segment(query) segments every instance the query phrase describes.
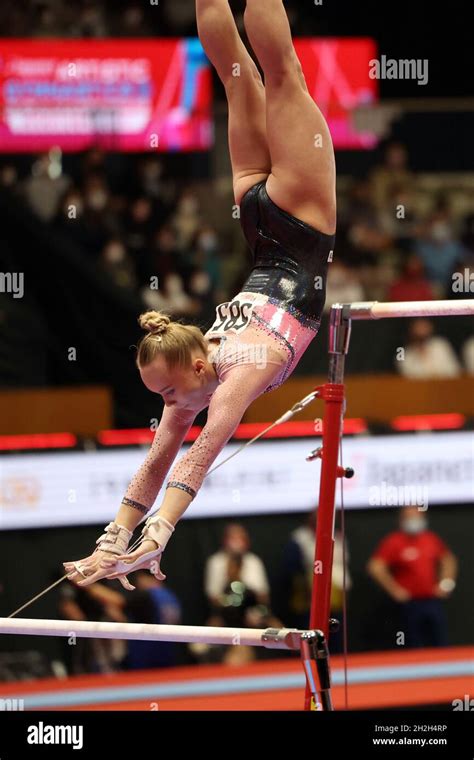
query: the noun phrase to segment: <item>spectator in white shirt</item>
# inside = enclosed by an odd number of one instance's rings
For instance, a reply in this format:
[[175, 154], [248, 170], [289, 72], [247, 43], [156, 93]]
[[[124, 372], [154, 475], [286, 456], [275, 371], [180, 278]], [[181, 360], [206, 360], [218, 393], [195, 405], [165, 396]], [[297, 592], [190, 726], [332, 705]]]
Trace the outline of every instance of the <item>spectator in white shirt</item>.
[[472, 336], [466, 340], [462, 348], [462, 355], [465, 369], [468, 374], [474, 375], [474, 336]]
[[396, 366], [399, 372], [405, 377], [415, 379], [444, 378], [451, 378], [458, 377], [462, 372], [462, 368], [454, 350], [448, 340], [442, 337], [434, 335], [434, 330], [432, 322], [426, 319], [416, 319], [410, 324], [408, 344], [401, 356], [397, 356]]
[[[255, 628], [282, 627], [281, 621], [274, 617], [269, 607], [270, 593], [269, 585], [265, 568], [260, 558], [249, 551], [250, 541], [248, 533], [242, 525], [235, 523], [227, 525], [224, 532], [222, 549], [208, 559], [205, 570], [205, 590], [210, 604], [211, 614], [207, 621], [208, 625], [238, 628], [249, 627]], [[193, 654], [200, 662], [220, 662], [230, 665], [242, 665], [255, 659], [257, 655], [254, 647], [242, 646], [235, 647], [214, 646], [200, 644], [189, 646]]]
[[224, 532], [222, 549], [207, 559], [205, 571], [205, 591], [211, 605], [220, 604], [221, 597], [229, 583], [229, 569], [234, 561], [239, 559], [240, 571], [240, 579], [250, 591], [254, 592], [260, 604], [268, 604], [269, 598], [269, 584], [264, 564], [258, 556], [249, 551], [250, 543], [248, 532], [242, 525], [235, 523], [227, 524]]

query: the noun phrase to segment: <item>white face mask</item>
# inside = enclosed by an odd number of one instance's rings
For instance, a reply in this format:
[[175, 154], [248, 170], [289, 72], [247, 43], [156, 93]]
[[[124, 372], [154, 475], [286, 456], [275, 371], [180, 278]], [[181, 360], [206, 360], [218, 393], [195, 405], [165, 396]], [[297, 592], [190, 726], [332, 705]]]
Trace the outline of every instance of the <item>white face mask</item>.
[[126, 252], [124, 248], [120, 245], [111, 245], [106, 249], [105, 256], [108, 263], [112, 264], [116, 264], [120, 263], [124, 261], [126, 257]]
[[211, 233], [207, 233], [202, 235], [199, 239], [199, 246], [205, 251], [214, 251], [217, 247], [217, 239], [215, 235]]
[[427, 525], [427, 520], [423, 517], [415, 517], [409, 518], [404, 520], [402, 524], [402, 530], [409, 534], [416, 534], [420, 533], [426, 529]]
[[196, 295], [204, 295], [208, 293], [211, 288], [211, 284], [209, 276], [205, 271], [195, 273], [191, 279], [190, 284], [190, 290]]
[[108, 196], [106, 192], [102, 190], [94, 190], [89, 193], [87, 197], [89, 207], [96, 211], [103, 210], [107, 204], [108, 200]]
[[451, 239], [451, 228], [447, 223], [440, 221], [432, 225], [431, 231], [431, 235], [432, 239], [438, 242], [445, 242]]
[[197, 214], [199, 207], [198, 201], [193, 197], [186, 197], [181, 200], [179, 204], [179, 211], [184, 214], [191, 215]]

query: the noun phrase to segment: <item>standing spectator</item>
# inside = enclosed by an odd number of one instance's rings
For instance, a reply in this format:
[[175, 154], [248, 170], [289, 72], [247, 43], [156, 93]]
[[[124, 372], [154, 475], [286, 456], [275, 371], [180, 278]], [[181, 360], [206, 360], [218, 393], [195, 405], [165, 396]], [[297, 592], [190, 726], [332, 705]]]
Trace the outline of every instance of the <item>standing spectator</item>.
[[[284, 551], [278, 586], [281, 594], [282, 615], [285, 625], [307, 630], [309, 622], [312, 588], [314, 575], [315, 538], [317, 509], [308, 516], [306, 522], [292, 532]], [[342, 535], [340, 531], [335, 532], [331, 594], [331, 615], [337, 618], [341, 623], [339, 630], [331, 633], [329, 644], [332, 653], [341, 652], [343, 647], [342, 627], [344, 586], [344, 556]], [[346, 544], [345, 555], [346, 564], [345, 575], [346, 590], [350, 590], [352, 583], [348, 566], [348, 550]]]
[[456, 585], [457, 560], [445, 543], [437, 534], [429, 530], [426, 516], [416, 507], [403, 507], [400, 512], [400, 529], [391, 533], [381, 541], [367, 564], [368, 574], [381, 586], [400, 607], [401, 629], [405, 634], [405, 644], [410, 647], [437, 646], [447, 646], [446, 623], [443, 600], [449, 597]]
[[237, 523], [231, 523], [226, 526], [223, 538], [222, 549], [207, 559], [205, 570], [205, 591], [211, 605], [220, 604], [220, 599], [229, 582], [229, 564], [239, 558], [240, 566], [240, 575], [247, 588], [254, 592], [259, 602], [269, 604], [269, 584], [265, 568], [261, 559], [250, 551], [250, 539], [247, 530], [241, 525]]
[[[269, 607], [270, 599], [268, 579], [263, 563], [259, 557], [249, 551], [250, 541], [248, 533], [242, 525], [235, 523], [226, 526], [224, 534], [222, 550], [211, 556], [206, 563], [205, 574], [205, 589], [211, 609], [211, 615], [207, 622], [208, 625], [217, 626], [264, 628], [269, 627], [280, 627], [281, 623], [272, 614]], [[204, 655], [207, 661], [219, 661], [228, 664], [241, 665], [256, 658], [255, 648], [244, 646], [230, 647], [199, 645], [190, 647], [192, 652], [202, 660]]]
[[408, 345], [404, 350], [404, 359], [396, 361], [397, 370], [405, 377], [415, 379], [444, 378], [451, 378], [459, 376], [462, 370], [460, 363], [452, 347], [446, 338], [434, 335], [434, 327], [430, 320], [422, 318], [411, 321], [409, 329]]

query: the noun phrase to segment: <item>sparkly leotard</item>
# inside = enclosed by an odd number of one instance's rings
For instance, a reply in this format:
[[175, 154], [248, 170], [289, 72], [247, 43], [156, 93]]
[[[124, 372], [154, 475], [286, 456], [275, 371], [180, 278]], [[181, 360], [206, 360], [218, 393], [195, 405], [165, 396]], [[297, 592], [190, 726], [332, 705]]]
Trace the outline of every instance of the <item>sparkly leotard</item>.
[[[243, 230], [254, 256], [254, 266], [240, 293], [230, 302], [218, 306], [214, 323], [204, 336], [217, 345], [213, 361], [219, 385], [214, 392], [209, 406], [207, 423], [193, 444], [172, 470], [167, 487], [176, 487], [195, 497], [209, 468], [237, 428], [246, 410], [257, 397], [281, 385], [293, 371], [307, 347], [317, 334], [325, 298], [325, 286], [328, 262], [332, 261], [335, 236], [326, 235], [282, 210], [270, 200], [263, 181], [250, 189], [241, 202], [241, 219]], [[150, 451], [126, 492], [127, 497], [149, 507], [153, 504], [169, 469], [197, 413], [205, 406], [189, 412], [172, 406], [165, 408]]]

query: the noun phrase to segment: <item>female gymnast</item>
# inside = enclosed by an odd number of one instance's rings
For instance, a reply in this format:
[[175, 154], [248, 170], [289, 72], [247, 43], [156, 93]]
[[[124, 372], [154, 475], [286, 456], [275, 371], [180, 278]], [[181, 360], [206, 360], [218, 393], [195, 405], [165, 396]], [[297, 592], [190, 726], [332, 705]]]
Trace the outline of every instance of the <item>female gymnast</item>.
[[[325, 298], [326, 274], [334, 251], [336, 220], [335, 163], [332, 141], [326, 121], [310, 95], [293, 45], [290, 27], [282, 0], [247, 0], [244, 20], [248, 38], [264, 74], [264, 81], [240, 37], [227, 0], [196, 0], [199, 37], [226, 90], [229, 110], [229, 139], [235, 201], [239, 207], [242, 229], [253, 254], [254, 267], [235, 299], [216, 308], [216, 321], [204, 335], [197, 326], [180, 324], [155, 311], [140, 316], [140, 324], [148, 333], [138, 346], [137, 366], [147, 389], [162, 395], [165, 405], [158, 429], [145, 461], [132, 479], [114, 521], [107, 526], [92, 555], [78, 562], [63, 563], [71, 581], [86, 586], [104, 577], [118, 578], [125, 588], [133, 590], [126, 574], [147, 567], [159, 580], [166, 577], [160, 569], [161, 556], [176, 525], [199, 490], [208, 469], [233, 434], [250, 404], [260, 395], [280, 386], [290, 375], [318, 331]], [[174, 467], [166, 486], [166, 494], [158, 513], [146, 522], [139, 548], [126, 554], [133, 530], [152, 506], [196, 414], [208, 406], [208, 421], [193, 445]]]

